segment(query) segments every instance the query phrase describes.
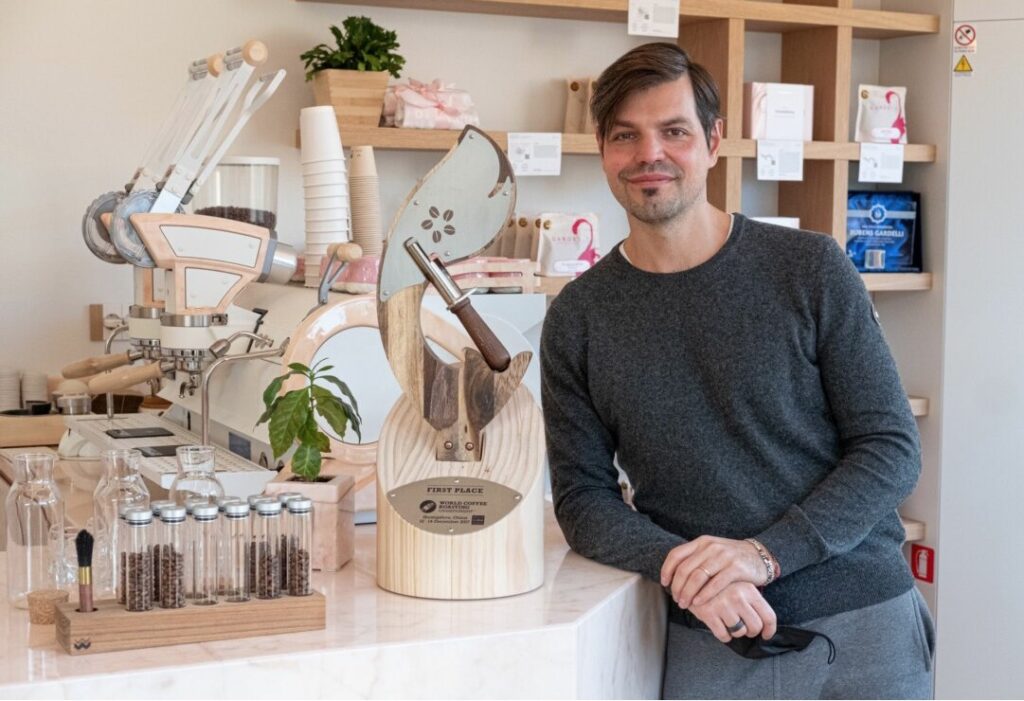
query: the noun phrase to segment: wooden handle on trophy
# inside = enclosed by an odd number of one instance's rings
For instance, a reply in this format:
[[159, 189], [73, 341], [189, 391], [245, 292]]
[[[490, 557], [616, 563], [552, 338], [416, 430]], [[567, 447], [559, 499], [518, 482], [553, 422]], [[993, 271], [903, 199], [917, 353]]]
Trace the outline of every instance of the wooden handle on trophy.
[[164, 373], [159, 362], [154, 362], [148, 364], [131, 367], [119, 371], [97, 376], [88, 382], [90, 394], [100, 394], [115, 391], [154, 379], [160, 379]]
[[451, 312], [456, 315], [474, 342], [490, 368], [495, 371], [501, 372], [508, 368], [511, 361], [508, 351], [471, 305], [467, 296], [449, 308]]
[[68, 379], [75, 379], [85, 377], [126, 365], [130, 364], [133, 360], [128, 352], [116, 354], [109, 354], [87, 358], [70, 364], [62, 369], [62, 376]]

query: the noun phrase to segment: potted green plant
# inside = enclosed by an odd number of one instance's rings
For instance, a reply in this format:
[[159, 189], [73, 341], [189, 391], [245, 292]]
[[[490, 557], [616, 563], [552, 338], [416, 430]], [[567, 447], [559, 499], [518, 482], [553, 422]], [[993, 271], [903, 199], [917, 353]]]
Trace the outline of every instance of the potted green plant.
[[342, 28], [332, 25], [330, 29], [337, 45], [333, 47], [322, 43], [301, 54], [306, 70], [306, 81], [312, 81], [317, 105], [332, 105], [340, 121], [345, 125], [378, 126], [389, 75], [398, 78], [405, 62], [404, 58], [394, 51], [399, 47], [396, 32], [384, 29], [367, 17], [351, 16], [342, 21]]
[[268, 423], [271, 448], [276, 460], [296, 446], [288, 468], [265, 488], [267, 495], [287, 491], [299, 492], [313, 501], [313, 543], [311, 559], [313, 568], [328, 571], [338, 570], [353, 557], [354, 479], [349, 475], [321, 476], [324, 452], [330, 450], [330, 439], [320, 428], [318, 418], [324, 420], [340, 440], [350, 426], [361, 441], [360, 426], [361, 422], [355, 397], [345, 383], [327, 372], [333, 368], [320, 361], [311, 368], [299, 362], [289, 363], [287, 372], [271, 381], [263, 393], [265, 411], [256, 424]]

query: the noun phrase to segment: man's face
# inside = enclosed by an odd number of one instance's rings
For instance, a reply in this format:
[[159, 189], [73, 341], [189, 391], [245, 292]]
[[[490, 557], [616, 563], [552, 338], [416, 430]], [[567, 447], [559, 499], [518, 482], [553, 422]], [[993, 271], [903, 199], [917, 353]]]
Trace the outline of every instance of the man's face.
[[620, 106], [606, 138], [600, 142], [603, 168], [613, 195], [631, 216], [646, 224], [661, 224], [672, 220], [695, 204], [706, 199], [706, 180], [708, 170], [715, 165], [721, 138], [721, 120], [717, 120], [712, 132], [709, 146], [697, 115], [695, 99], [689, 75], [630, 95]]

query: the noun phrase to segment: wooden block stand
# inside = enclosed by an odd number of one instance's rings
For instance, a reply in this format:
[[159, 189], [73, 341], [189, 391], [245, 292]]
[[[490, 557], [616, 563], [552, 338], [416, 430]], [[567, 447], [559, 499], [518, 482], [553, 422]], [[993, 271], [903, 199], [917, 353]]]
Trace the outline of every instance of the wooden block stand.
[[177, 609], [156, 608], [146, 612], [130, 612], [113, 600], [98, 601], [94, 613], [77, 612], [77, 603], [58, 604], [56, 620], [56, 638], [61, 647], [70, 655], [78, 655], [219, 640], [241, 638], [325, 629], [326, 600], [323, 594], [315, 592], [307, 597], [285, 596], [272, 600], [254, 599], [239, 603], [221, 602], [212, 606], [187, 606]]

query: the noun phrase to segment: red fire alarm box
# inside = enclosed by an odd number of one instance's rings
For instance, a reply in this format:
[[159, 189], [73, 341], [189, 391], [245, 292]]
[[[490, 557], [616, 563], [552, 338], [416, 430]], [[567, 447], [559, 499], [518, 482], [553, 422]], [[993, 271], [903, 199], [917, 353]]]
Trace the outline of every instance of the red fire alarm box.
[[934, 549], [916, 544], [911, 545], [911, 567], [914, 577], [919, 580], [930, 583], [934, 582]]

